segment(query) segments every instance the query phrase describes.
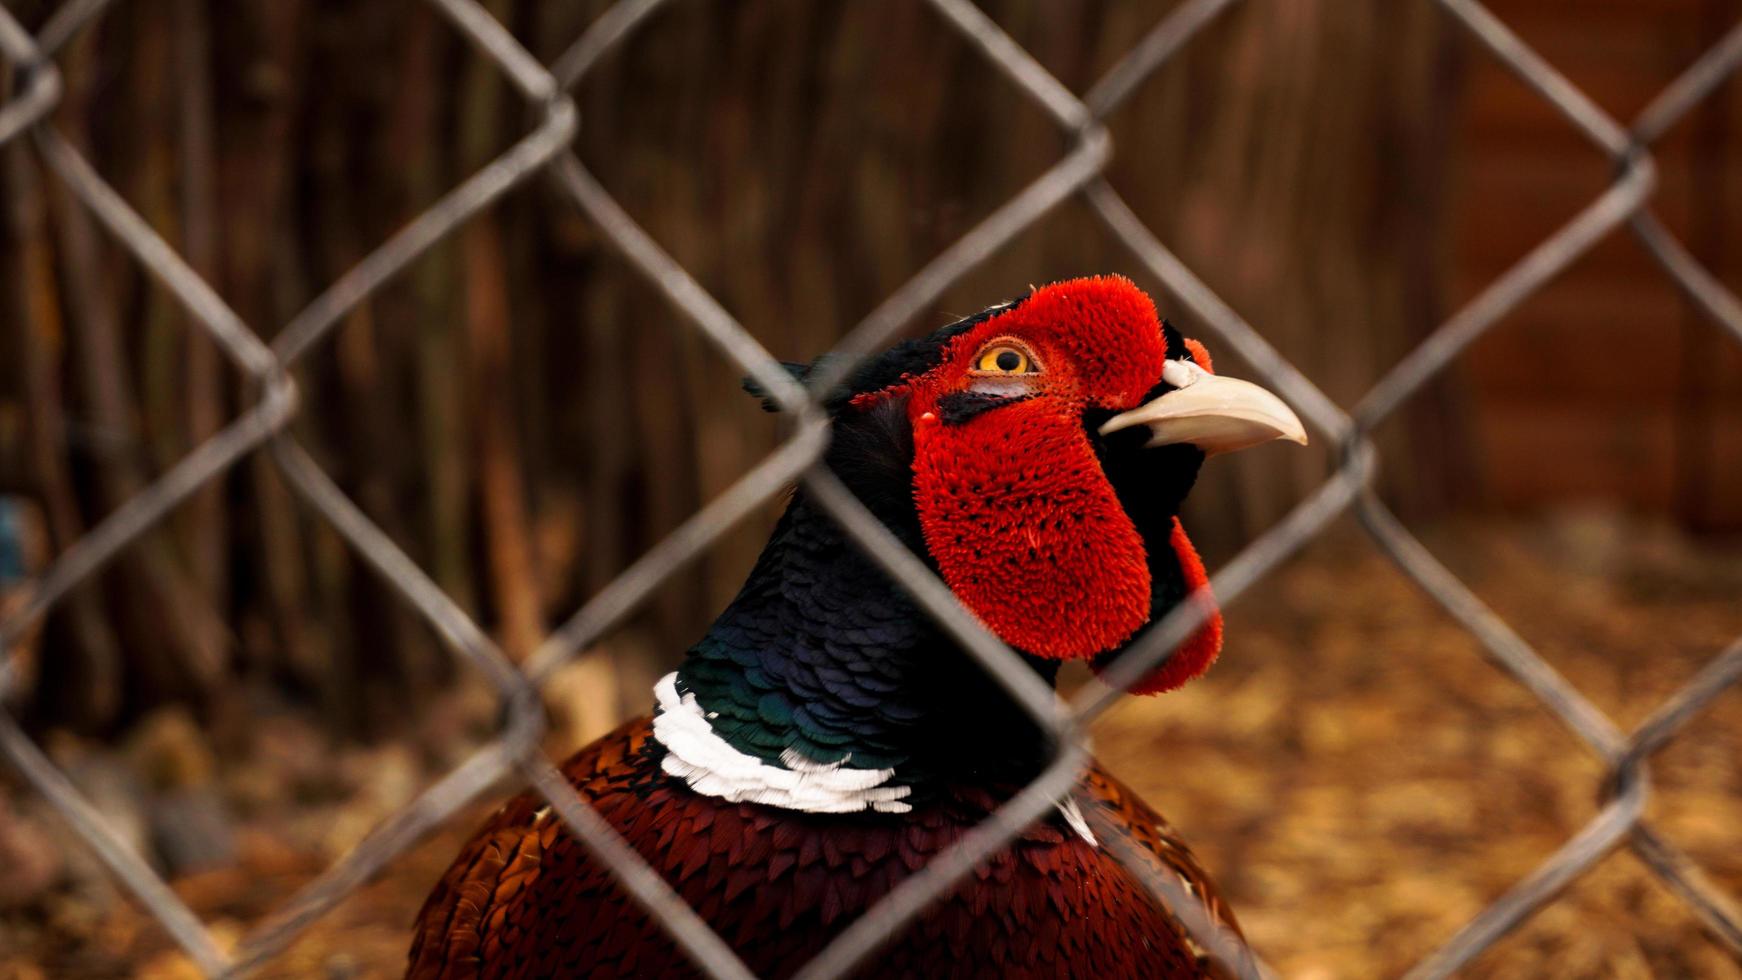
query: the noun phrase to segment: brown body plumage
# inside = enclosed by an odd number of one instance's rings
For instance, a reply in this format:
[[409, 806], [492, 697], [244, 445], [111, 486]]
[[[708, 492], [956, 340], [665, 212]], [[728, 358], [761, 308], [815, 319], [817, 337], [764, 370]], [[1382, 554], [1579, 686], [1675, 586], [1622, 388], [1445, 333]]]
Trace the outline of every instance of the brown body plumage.
[[[562, 768], [573, 784], [734, 948], [760, 977], [789, 976], [866, 907], [983, 817], [996, 800], [984, 793], [965, 794], [892, 821], [886, 817], [805, 814], [699, 796], [647, 765], [651, 728], [645, 718], [631, 722], [572, 758]], [[1217, 976], [1165, 909], [1102, 847], [1092, 846], [1055, 816], [1029, 830], [876, 955], [861, 975], [884, 977], [1176, 977]], [[430, 897], [418, 919], [409, 977], [418, 980], [470, 978], [657, 977], [697, 975], [688, 960], [532, 793], [513, 799], [474, 837]], [[1098, 766], [1083, 776], [1076, 798], [1097, 836], [1122, 836], [1156, 873], [1169, 875], [1200, 897], [1225, 928], [1237, 927], [1208, 877], [1168, 824]]]

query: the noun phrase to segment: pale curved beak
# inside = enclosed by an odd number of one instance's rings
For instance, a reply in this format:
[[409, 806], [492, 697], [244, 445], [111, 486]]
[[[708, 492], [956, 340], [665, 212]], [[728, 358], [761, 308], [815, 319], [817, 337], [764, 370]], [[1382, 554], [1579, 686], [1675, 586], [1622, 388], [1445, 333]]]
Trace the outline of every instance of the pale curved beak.
[[1279, 439], [1307, 445], [1308, 437], [1297, 415], [1275, 395], [1260, 386], [1241, 380], [1212, 374], [1185, 360], [1171, 360], [1164, 367], [1163, 379], [1176, 388], [1109, 420], [1098, 429], [1102, 436], [1140, 424], [1148, 426], [1152, 434], [1147, 447], [1181, 443], [1190, 443], [1209, 455], [1235, 451]]

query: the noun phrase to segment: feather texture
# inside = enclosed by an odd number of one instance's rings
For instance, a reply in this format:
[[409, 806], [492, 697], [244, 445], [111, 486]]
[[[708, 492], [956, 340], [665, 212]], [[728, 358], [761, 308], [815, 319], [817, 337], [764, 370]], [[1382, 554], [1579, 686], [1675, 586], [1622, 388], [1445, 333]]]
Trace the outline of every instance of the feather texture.
[[[590, 803], [762, 977], [787, 977], [865, 909], [983, 819], [1005, 792], [966, 792], [917, 806], [909, 814], [814, 815], [701, 796], [659, 770], [651, 720], [642, 719], [621, 728], [565, 763], [563, 772]], [[861, 975], [881, 977], [1219, 977], [1166, 910], [1112, 857], [1054, 819], [1032, 826], [878, 952]], [[408, 976], [413, 978], [688, 977], [697, 973], [656, 924], [640, 911], [535, 795], [511, 800], [475, 837], [435, 889], [419, 917]], [[1095, 767], [1085, 774], [1074, 793], [1087, 821], [1102, 835], [1118, 834], [1153, 871], [1178, 877], [1224, 928], [1238, 932], [1231, 913], [1174, 831], [1113, 778]]]
[[742, 752], [715, 733], [694, 695], [678, 693], [675, 673], [666, 675], [655, 686], [657, 710], [652, 722], [653, 736], [667, 751], [660, 764], [664, 773], [682, 779], [695, 792], [733, 802], [750, 802], [814, 813], [850, 813], [866, 810], [899, 813], [912, 809], [902, 798], [911, 794], [911, 786], [885, 784], [894, 776], [894, 768], [868, 769], [849, 767], [850, 755], [831, 763], [814, 762], [790, 747], [782, 751], [783, 768]]

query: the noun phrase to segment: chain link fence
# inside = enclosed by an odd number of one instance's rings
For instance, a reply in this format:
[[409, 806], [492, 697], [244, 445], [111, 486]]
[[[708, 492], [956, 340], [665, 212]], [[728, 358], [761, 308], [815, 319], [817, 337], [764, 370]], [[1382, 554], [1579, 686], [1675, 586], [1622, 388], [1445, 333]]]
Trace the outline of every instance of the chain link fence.
[[[496, 738], [430, 787], [227, 951], [157, 873], [132, 851], [2, 708], [0, 750], [208, 975], [242, 975], [264, 964], [345, 896], [502, 778], [527, 781], [708, 977], [750, 978], [746, 965], [574, 791], [541, 750], [540, 684], [626, 617], [684, 563], [795, 480], [1050, 733], [1057, 749], [1044, 772], [978, 827], [845, 928], [799, 975], [808, 979], [846, 975], [985, 858], [1046, 814], [1086, 764], [1083, 728], [1199, 625], [1208, 607], [1188, 600], [1150, 628], [1097, 684], [1062, 702], [998, 639], [980, 627], [936, 577], [821, 464], [828, 422], [815, 399], [898, 333], [959, 279], [1067, 199], [1081, 195], [1108, 230], [1222, 343], [1234, 347], [1339, 455], [1334, 474], [1212, 577], [1213, 590], [1228, 602], [1308, 543], [1341, 513], [1352, 510], [1377, 546], [1480, 641], [1488, 656], [1545, 705], [1607, 765], [1602, 810], [1539, 867], [1413, 968], [1411, 978], [1452, 975], [1619, 846], [1628, 845], [1736, 955], [1742, 956], [1742, 909], [1645, 820], [1649, 760], [1720, 693], [1742, 679], [1741, 637], [1629, 734], [1568, 683], [1407, 531], [1371, 490], [1378, 459], [1368, 434], [1480, 336], [1606, 236], [1630, 230], [1699, 310], [1742, 343], [1742, 304], [1668, 232], [1649, 209], [1656, 180], [1651, 145], [1742, 64], [1742, 24], [1735, 27], [1626, 126], [1614, 121], [1475, 0], [1431, 0], [1571, 123], [1617, 168], [1607, 190], [1435, 329], [1348, 411], [1329, 400], [1151, 233], [1102, 176], [1113, 149], [1105, 118], [1236, 0], [1185, 0], [1080, 98], [1062, 85], [969, 0], [929, 0], [943, 28], [958, 33], [1071, 138], [1069, 152], [898, 288], [846, 335], [807, 388], [794, 381], [746, 329], [634, 222], [569, 148], [581, 122], [570, 94], [597, 63], [672, 0], [625, 0], [610, 8], [549, 68], [540, 64], [475, 0], [428, 0], [510, 81], [536, 113], [537, 126], [347, 271], [266, 342], [111, 188], [49, 121], [63, 90], [53, 56], [103, 14], [113, 0], [68, 0], [33, 36], [0, 7], [0, 53], [18, 78], [12, 98], [0, 108], [0, 143], [29, 138], [44, 164], [219, 345], [253, 390], [252, 405], [64, 551], [0, 628], [0, 699], [17, 669], [7, 651], [59, 601], [186, 499], [250, 454], [265, 451], [297, 492], [498, 692], [505, 721]], [[288, 431], [301, 409], [294, 372], [300, 360], [389, 279], [502, 195], [545, 175], [709, 341], [763, 387], [786, 415], [785, 442], [577, 610], [519, 667], [335, 485]], [[1244, 978], [1270, 974], [1259, 955], [1213, 924], [1199, 899], [1114, 849], [1217, 961]]]

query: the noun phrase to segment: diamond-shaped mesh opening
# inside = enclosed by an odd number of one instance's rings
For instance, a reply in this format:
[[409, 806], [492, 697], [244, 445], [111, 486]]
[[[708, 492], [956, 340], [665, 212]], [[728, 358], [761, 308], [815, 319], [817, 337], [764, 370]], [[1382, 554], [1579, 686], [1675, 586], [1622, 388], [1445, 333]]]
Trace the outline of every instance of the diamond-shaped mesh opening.
[[[819, 355], [903, 281], [1054, 162], [1068, 143], [1052, 121], [1007, 84], [973, 78], [989, 71], [980, 57], [921, 3], [869, 7], [774, 4], [766, 17], [722, 18], [705, 6], [673, 5], [575, 92], [588, 124], [577, 141], [581, 158], [629, 214], [728, 309], [764, 310], [768, 322], [752, 324], [757, 340], [790, 360]], [[651, 89], [687, 107], [683, 113], [644, 113], [630, 118], [605, 98]], [[915, 53], [913, 58], [873, 58], [869, 36]], [[839, 64], [844, 50], [862, 51], [847, 74]], [[796, 46], [804, 57], [784, 56]]]
[[[324, 892], [343, 898], [368, 876], [346, 873], [373, 850], [372, 835], [413, 809], [447, 772], [467, 762], [481, 740], [497, 728], [497, 712], [488, 694], [464, 685], [423, 699], [417, 724], [401, 727], [408, 737], [388, 742], [364, 742], [312, 721], [308, 711], [268, 692], [240, 685], [227, 691], [233, 699], [200, 713], [184, 708], [159, 708], [128, 729], [120, 756], [96, 750], [99, 743], [58, 734], [42, 746], [84, 797], [99, 808], [104, 828], [121, 836], [170, 886], [226, 952], [282, 923], [291, 909], [325, 914]], [[66, 841], [74, 884], [55, 903], [65, 911], [19, 934], [20, 953], [27, 941], [45, 954], [43, 966], [73, 975], [110, 973], [126, 964], [185, 962], [169, 936], [150, 925], [154, 910], [95, 896], [90, 889], [106, 880], [100, 865]], [[46, 958], [50, 950], [87, 948], [82, 967]], [[264, 947], [270, 954], [295, 930]], [[355, 910], [340, 915], [339, 924], [356, 917]], [[325, 666], [342, 670], [341, 657]]]
[[[1277, 949], [1280, 974], [1348, 967], [1350, 946], [1367, 949], [1359, 961], [1397, 974], [1541, 861], [1597, 810], [1591, 787], [1603, 777], [1603, 766], [1533, 696], [1500, 678], [1474, 639], [1369, 544], [1351, 520], [1344, 520], [1223, 610], [1242, 638], [1207, 677], [1162, 699], [1127, 698], [1094, 726], [1098, 757], [1182, 826], [1234, 826], [1204, 858], [1232, 874], [1221, 882], [1256, 947]], [[1469, 523], [1426, 538], [1436, 553], [1485, 557], [1527, 526]], [[1499, 575], [1479, 561], [1467, 581], [1482, 592], [1548, 577], [1553, 565], [1506, 566]], [[1287, 940], [1291, 923], [1314, 916], [1322, 937], [1305, 945]], [[1595, 663], [1570, 675], [1579, 682], [1608, 677], [1607, 665]], [[1193, 759], [1188, 767], [1157, 766], [1162, 758]], [[1325, 908], [1326, 888], [1349, 897]]]
[[[1637, 971], [1643, 976], [1723, 976], [1735, 970], [1734, 955], [1707, 933], [1684, 901], [1631, 855], [1613, 854], [1572, 885], [1551, 905], [1470, 964], [1471, 975], [1517, 971], [1518, 975], [1563, 971], [1584, 974]], [[1579, 927], [1595, 919], [1616, 922], [1616, 927], [1600, 930]]]

